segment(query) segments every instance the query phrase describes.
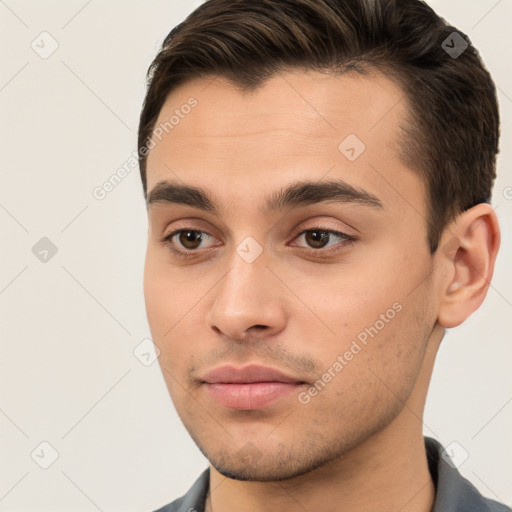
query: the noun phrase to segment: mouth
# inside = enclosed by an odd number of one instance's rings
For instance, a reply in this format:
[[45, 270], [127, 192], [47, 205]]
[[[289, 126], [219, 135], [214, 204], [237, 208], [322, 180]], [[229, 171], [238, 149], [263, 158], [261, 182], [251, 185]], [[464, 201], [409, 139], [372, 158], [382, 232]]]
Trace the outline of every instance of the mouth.
[[239, 368], [231, 366], [224, 366], [216, 368], [205, 375], [201, 380], [204, 387], [210, 399], [229, 409], [242, 410], [252, 410], [261, 409], [297, 391], [307, 383], [272, 368], [255, 365], [250, 365]]

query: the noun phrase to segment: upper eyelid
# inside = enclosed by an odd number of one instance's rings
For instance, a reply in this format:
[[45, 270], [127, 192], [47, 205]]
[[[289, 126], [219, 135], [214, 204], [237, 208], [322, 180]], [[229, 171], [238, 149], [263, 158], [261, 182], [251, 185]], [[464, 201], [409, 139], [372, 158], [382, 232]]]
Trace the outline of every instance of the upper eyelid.
[[194, 231], [198, 233], [206, 235], [212, 238], [216, 238], [215, 236], [205, 231], [200, 229], [184, 228], [180, 228], [172, 231], [168, 234], [162, 237], [162, 241], [169, 241], [169, 242], [177, 235], [183, 232], [188, 231]]
[[[351, 236], [358, 237], [361, 233], [360, 229], [347, 219], [341, 219], [333, 212], [327, 211], [305, 211], [303, 219], [298, 222], [291, 221], [296, 226], [300, 226], [300, 229], [293, 228], [291, 231], [297, 235], [305, 231], [312, 229], [322, 229], [328, 231], [336, 231]], [[175, 219], [174, 222], [169, 222], [170, 218], [165, 224], [167, 227], [171, 224], [178, 223], [183, 225], [183, 227], [179, 227], [169, 232], [191, 229], [202, 232], [212, 236], [211, 231], [219, 233], [225, 229], [231, 236], [231, 231], [227, 225], [219, 219], [211, 219], [207, 217], [191, 215], [180, 219]], [[191, 228], [191, 225], [202, 226], [206, 227]], [[303, 226], [308, 223], [312, 223], [313, 227]], [[220, 227], [215, 226], [216, 221], [220, 221]], [[339, 226], [332, 226], [333, 222]], [[272, 229], [277, 225], [274, 223]], [[213, 222], [213, 231], [211, 228]], [[161, 231], [165, 232], [166, 228]]]
[[[349, 228], [348, 229], [341, 227], [342, 228], [331, 227], [327, 225], [327, 221], [315, 220], [309, 221], [314, 224], [311, 226], [304, 226], [304, 222], [309, 222], [305, 221], [299, 223], [299, 228], [291, 230], [296, 237], [306, 231], [310, 231], [316, 229], [326, 231], [335, 232], [349, 236], [354, 236], [359, 233], [358, 229], [345, 222], [342, 223]], [[215, 238], [215, 235], [213, 235], [205, 229], [198, 227], [192, 227], [189, 225], [184, 225], [183, 227], [179, 227], [170, 231], [168, 235], [162, 235], [162, 237], [167, 237], [180, 232], [188, 230], [204, 233]], [[202, 220], [200, 219], [190, 219], [190, 224], [193, 224], [197, 220]], [[350, 234], [351, 231], [357, 234]], [[212, 230], [216, 232], [216, 229]]]
[[[341, 241], [355, 241], [356, 237], [342, 231], [317, 227], [311, 227], [313, 228], [304, 229], [300, 230], [294, 237], [292, 241], [303, 235], [309, 231], [322, 231], [341, 238], [345, 239]], [[312, 248], [302, 247], [305, 249], [312, 250], [316, 252], [320, 252], [323, 250], [328, 251], [328, 249], [321, 248], [316, 250]]]
[[[355, 237], [343, 231], [319, 226], [313, 226], [305, 228], [300, 228], [294, 231], [293, 240], [304, 234], [309, 231], [316, 231], [314, 230], [323, 231], [332, 234], [336, 236], [346, 237], [347, 240], [352, 239], [354, 241]], [[213, 238], [217, 238], [206, 231], [198, 229], [183, 227], [172, 231], [168, 234], [163, 237], [162, 241], [170, 242], [174, 237], [182, 232], [187, 231], [194, 231], [208, 236]], [[182, 248], [186, 252], [194, 252], [199, 249], [190, 249]]]

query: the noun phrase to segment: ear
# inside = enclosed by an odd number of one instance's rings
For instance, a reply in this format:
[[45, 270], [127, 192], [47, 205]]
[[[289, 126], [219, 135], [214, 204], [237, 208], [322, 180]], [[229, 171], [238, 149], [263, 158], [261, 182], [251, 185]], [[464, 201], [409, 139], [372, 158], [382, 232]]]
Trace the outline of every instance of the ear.
[[439, 291], [439, 306], [438, 321], [440, 325], [446, 328], [456, 327], [466, 320], [482, 303], [487, 293], [494, 270], [494, 266], [500, 242], [500, 233], [497, 217], [494, 210], [489, 204], [481, 203], [470, 209], [463, 212], [444, 230], [436, 256], [437, 260], [436, 264], [442, 267]]

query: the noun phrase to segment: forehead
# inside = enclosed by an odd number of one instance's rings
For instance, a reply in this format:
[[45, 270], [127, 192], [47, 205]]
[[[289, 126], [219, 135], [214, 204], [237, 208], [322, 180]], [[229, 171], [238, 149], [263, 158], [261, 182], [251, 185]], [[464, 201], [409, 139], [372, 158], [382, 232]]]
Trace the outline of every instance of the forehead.
[[351, 184], [382, 193], [392, 201], [393, 186], [422, 188], [417, 177], [400, 161], [399, 152], [407, 106], [403, 91], [390, 79], [378, 73], [360, 74], [356, 73], [334, 76], [313, 72], [289, 72], [276, 75], [254, 90], [244, 93], [224, 78], [200, 78], [185, 83], [169, 95], [155, 123], [155, 132], [160, 127], [160, 135], [152, 138], [156, 144], [149, 152], [147, 163], [148, 192], [162, 180], [181, 180], [219, 192], [241, 192], [254, 195], [300, 179], [341, 178]]

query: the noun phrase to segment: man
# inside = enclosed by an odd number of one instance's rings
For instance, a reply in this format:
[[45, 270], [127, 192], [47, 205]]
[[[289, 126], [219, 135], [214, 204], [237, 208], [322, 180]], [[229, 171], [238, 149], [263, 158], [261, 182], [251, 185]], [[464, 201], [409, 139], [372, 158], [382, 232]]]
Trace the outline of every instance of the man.
[[143, 187], [148, 206], [149, 231], [144, 280], [147, 315], [164, 377], [180, 418], [210, 464], [187, 494], [160, 511], [415, 511], [504, 511], [507, 507], [482, 496], [457, 470], [438, 441], [423, 437], [422, 415], [435, 357], [445, 330], [459, 325], [481, 305], [489, 287], [500, 239], [497, 217], [489, 204], [498, 149], [499, 121], [494, 83], [466, 36], [444, 22], [424, 3], [414, 0], [208, 0], [169, 34], [150, 68], [148, 89], [140, 120], [139, 153]]

